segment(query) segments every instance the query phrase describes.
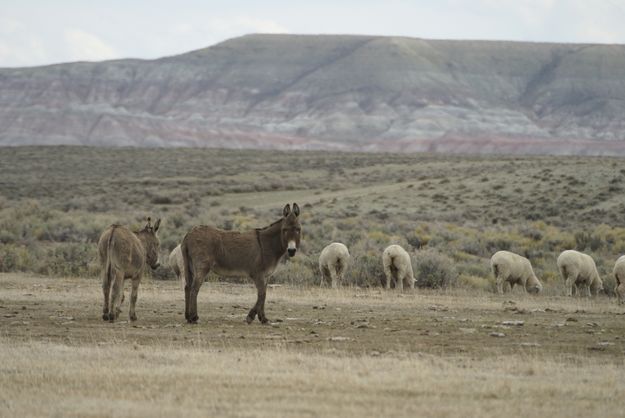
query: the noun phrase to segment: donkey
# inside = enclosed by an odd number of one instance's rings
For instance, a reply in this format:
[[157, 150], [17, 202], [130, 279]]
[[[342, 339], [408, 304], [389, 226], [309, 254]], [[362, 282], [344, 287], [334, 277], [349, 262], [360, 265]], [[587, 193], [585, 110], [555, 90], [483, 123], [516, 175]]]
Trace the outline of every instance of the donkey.
[[153, 227], [151, 223], [151, 219], [147, 217], [147, 223], [142, 230], [134, 232], [123, 226], [114, 224], [107, 228], [100, 237], [98, 244], [99, 259], [102, 269], [104, 302], [102, 319], [114, 322], [121, 312], [120, 306], [124, 299], [123, 290], [124, 279], [132, 278], [132, 287], [129, 314], [129, 319], [133, 321], [137, 320], [135, 309], [140, 281], [147, 263], [153, 270], [159, 266], [158, 256], [160, 243], [156, 233], [159, 228], [161, 219], [157, 220]]
[[268, 277], [272, 274], [281, 258], [287, 253], [292, 257], [300, 246], [301, 230], [299, 219], [300, 209], [294, 202], [292, 211], [288, 203], [283, 210], [283, 218], [266, 227], [244, 232], [225, 231], [209, 226], [197, 226], [187, 233], [181, 244], [185, 279], [185, 317], [188, 323], [198, 322], [197, 298], [200, 287], [211, 270], [220, 275], [248, 275], [254, 282], [257, 289], [257, 301], [248, 314], [246, 320], [249, 325], [258, 314], [259, 321], [264, 324], [269, 323], [264, 310]]

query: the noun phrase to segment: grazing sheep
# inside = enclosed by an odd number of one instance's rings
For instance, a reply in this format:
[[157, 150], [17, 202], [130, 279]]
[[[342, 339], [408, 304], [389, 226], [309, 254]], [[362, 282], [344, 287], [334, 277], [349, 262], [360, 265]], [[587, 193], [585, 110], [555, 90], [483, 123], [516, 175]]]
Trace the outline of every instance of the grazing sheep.
[[613, 273], [616, 280], [616, 285], [614, 290], [618, 298], [619, 304], [625, 304], [625, 255], [619, 258], [616, 262], [614, 268]]
[[168, 261], [170, 267], [173, 271], [180, 282], [183, 289], [185, 284], [184, 281], [184, 269], [183, 258], [181, 249], [181, 245], [177, 245], [171, 252], [169, 256]]
[[561, 253], [557, 260], [557, 265], [561, 275], [565, 282], [567, 296], [573, 296], [573, 288], [578, 294], [578, 286], [585, 286], [587, 296], [596, 295], [603, 290], [603, 283], [599, 275], [594, 261], [590, 256], [574, 250], [566, 250]]
[[342, 283], [343, 275], [350, 261], [350, 255], [347, 247], [343, 243], [334, 242], [325, 247], [322, 251], [319, 257], [319, 267], [322, 274], [322, 284], [326, 281], [331, 283], [332, 288], [335, 288]]
[[495, 278], [498, 293], [503, 295], [503, 287], [504, 283], [509, 285], [511, 292], [515, 284], [521, 285], [526, 292], [533, 293], [539, 293], [542, 289], [542, 285], [536, 276], [528, 259], [517, 254], [507, 251], [497, 251], [491, 258], [491, 269]]
[[395, 280], [396, 286], [401, 291], [404, 285], [409, 286], [412, 290], [414, 287], [415, 281], [410, 256], [400, 245], [391, 245], [384, 250], [382, 258], [386, 281], [385, 285], [386, 289], [390, 289], [391, 279]]

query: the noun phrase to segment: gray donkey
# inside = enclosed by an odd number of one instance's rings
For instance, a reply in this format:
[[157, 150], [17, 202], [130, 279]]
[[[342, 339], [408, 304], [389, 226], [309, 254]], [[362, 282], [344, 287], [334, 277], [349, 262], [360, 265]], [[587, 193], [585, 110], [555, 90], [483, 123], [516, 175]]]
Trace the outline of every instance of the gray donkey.
[[196, 323], [198, 319], [197, 306], [197, 298], [200, 287], [211, 270], [220, 275], [233, 276], [249, 276], [255, 283], [258, 294], [256, 303], [247, 316], [247, 324], [251, 323], [257, 315], [260, 322], [264, 324], [268, 322], [264, 309], [268, 277], [272, 274], [281, 258], [288, 252], [289, 256], [294, 256], [300, 244], [301, 230], [299, 219], [300, 209], [295, 202], [292, 211], [288, 203], [283, 210], [283, 218], [266, 227], [243, 232], [224, 231], [210, 226], [197, 226], [187, 233], [181, 244], [185, 279], [185, 318], [190, 323]]
[[123, 284], [125, 279], [132, 278], [132, 288], [129, 312], [129, 319], [134, 322], [137, 318], [135, 308], [138, 293], [138, 289], [146, 264], [155, 269], [159, 266], [158, 257], [160, 243], [156, 234], [160, 225], [160, 218], [152, 227], [150, 218], [147, 218], [147, 223], [142, 230], [134, 232], [123, 226], [115, 224], [110, 226], [101, 234], [98, 244], [99, 259], [102, 269], [103, 282], [102, 286], [104, 295], [103, 320], [115, 321], [121, 311], [120, 306], [124, 298], [123, 293]]

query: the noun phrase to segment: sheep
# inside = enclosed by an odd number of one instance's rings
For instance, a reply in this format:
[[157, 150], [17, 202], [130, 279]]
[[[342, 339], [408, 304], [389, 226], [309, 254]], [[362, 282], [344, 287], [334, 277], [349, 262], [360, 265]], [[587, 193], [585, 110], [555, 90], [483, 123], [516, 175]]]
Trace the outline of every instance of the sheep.
[[335, 242], [326, 246], [321, 252], [319, 258], [319, 268], [322, 274], [321, 285], [326, 281], [331, 283], [332, 288], [335, 288], [342, 283], [343, 276], [350, 262], [350, 255], [347, 247], [343, 243]]
[[590, 256], [574, 250], [566, 250], [561, 253], [557, 260], [557, 265], [561, 275], [565, 281], [566, 295], [573, 296], [573, 287], [578, 294], [578, 286], [583, 285], [586, 290], [586, 294], [589, 298], [592, 294], [596, 295], [603, 290], [603, 283], [599, 275], [594, 261]]
[[168, 261], [170, 267], [173, 271], [180, 282], [183, 289], [185, 285], [184, 280], [184, 268], [183, 257], [181, 249], [181, 245], [177, 245], [171, 252], [169, 256]]
[[491, 269], [495, 278], [498, 293], [503, 295], [503, 287], [504, 283], [508, 284], [511, 292], [515, 284], [521, 285], [526, 293], [538, 293], [542, 291], [543, 286], [536, 276], [528, 259], [512, 252], [506, 251], [497, 251], [491, 258]]
[[384, 251], [382, 256], [383, 266], [386, 278], [385, 285], [386, 289], [390, 289], [391, 279], [395, 279], [396, 287], [402, 292], [404, 285], [408, 286], [413, 290], [415, 282], [410, 256], [400, 245], [389, 245]]
[[616, 281], [616, 285], [614, 290], [617, 296], [619, 304], [625, 304], [625, 255], [622, 256], [616, 261], [613, 272]]

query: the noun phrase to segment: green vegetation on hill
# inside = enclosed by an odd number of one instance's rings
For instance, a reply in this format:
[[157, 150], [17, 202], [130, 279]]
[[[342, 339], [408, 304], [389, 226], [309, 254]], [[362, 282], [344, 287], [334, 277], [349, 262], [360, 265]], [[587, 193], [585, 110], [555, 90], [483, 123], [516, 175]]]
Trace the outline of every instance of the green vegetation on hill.
[[[320, 283], [317, 260], [321, 248], [333, 241], [345, 242], [353, 256], [346, 280], [358, 286], [378, 286], [382, 277], [381, 252], [388, 244], [399, 243], [412, 253], [416, 276], [428, 277], [428, 271], [438, 272], [425, 284], [448, 283], [492, 291], [493, 285], [488, 261], [494, 251], [507, 249], [529, 257], [549, 293], [562, 293], [562, 284], [554, 261], [561, 250], [575, 248], [592, 254], [609, 291], [614, 287], [611, 272], [614, 261], [625, 252], [625, 197], [622, 192], [625, 172], [619, 159], [580, 157], [482, 157], [411, 154], [402, 155], [313, 152], [237, 151], [202, 149], [110, 149], [75, 147], [22, 147], [0, 149], [0, 271], [22, 271], [59, 276], [97, 275], [96, 242], [102, 230], [115, 221], [138, 228], [146, 216], [163, 218], [161, 237], [162, 255], [166, 256], [194, 224], [211, 224], [228, 230], [261, 227], [279, 218], [284, 203], [297, 202], [301, 207], [304, 238], [301, 252], [278, 269], [272, 281], [308, 285]], [[157, 278], [174, 277], [164, 266], [152, 274]], [[418, 262], [426, 256], [429, 263]]]

